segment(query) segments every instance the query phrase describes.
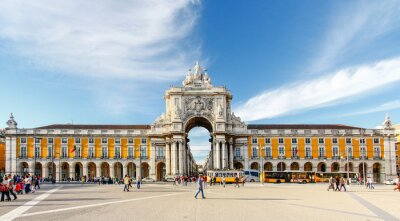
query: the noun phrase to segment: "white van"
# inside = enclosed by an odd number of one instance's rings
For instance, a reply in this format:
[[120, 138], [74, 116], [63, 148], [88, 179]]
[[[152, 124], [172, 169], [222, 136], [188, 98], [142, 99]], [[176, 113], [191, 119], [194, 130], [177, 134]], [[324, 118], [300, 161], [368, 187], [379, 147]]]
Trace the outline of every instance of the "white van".
[[250, 170], [244, 170], [244, 177], [246, 178], [246, 182], [259, 182], [260, 180], [260, 172], [258, 170], [254, 170], [248, 169]]

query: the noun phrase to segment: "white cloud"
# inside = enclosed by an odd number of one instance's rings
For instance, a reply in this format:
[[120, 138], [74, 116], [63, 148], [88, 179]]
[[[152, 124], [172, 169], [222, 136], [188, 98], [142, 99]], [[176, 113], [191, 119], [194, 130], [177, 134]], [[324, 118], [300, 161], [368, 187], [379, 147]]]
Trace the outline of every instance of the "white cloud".
[[331, 24], [328, 25], [328, 30], [317, 50], [319, 52], [316, 57], [312, 61], [309, 72], [313, 73], [326, 70], [336, 65], [338, 61], [345, 60], [347, 55], [370, 42], [374, 39], [387, 33], [399, 26], [400, 16], [400, 2], [395, 0], [388, 0], [384, 1], [361, 2], [346, 2], [349, 4], [343, 4], [332, 13], [333, 18]]
[[400, 108], [400, 100], [395, 100], [393, 101], [387, 102], [376, 107], [368, 108], [370, 109], [365, 109], [360, 111], [356, 111], [354, 112], [341, 115], [342, 116], [353, 116], [362, 115], [379, 112], [387, 111]]
[[52, 68], [80, 76], [148, 80], [173, 80], [185, 70], [198, 54], [198, 46], [186, 47], [185, 42], [198, 17], [196, 7], [198, 1], [178, 0], [168, 0], [96, 1], [62, 1], [42, 0], [38, 1], [4, 0], [0, 2], [0, 41], [6, 53], [13, 53], [45, 68]]
[[289, 85], [285, 85], [276, 89], [270, 90], [253, 97], [243, 104], [236, 107], [234, 111], [246, 121], [251, 121], [275, 117], [289, 114], [293, 112], [307, 109], [314, 108], [335, 104], [346, 98], [357, 95], [362, 96], [363, 93], [370, 92], [377, 88], [396, 82], [400, 80], [400, 57], [392, 59], [384, 60], [373, 64], [360, 66], [352, 68], [340, 70], [330, 75], [321, 77], [313, 80], [297, 82]]

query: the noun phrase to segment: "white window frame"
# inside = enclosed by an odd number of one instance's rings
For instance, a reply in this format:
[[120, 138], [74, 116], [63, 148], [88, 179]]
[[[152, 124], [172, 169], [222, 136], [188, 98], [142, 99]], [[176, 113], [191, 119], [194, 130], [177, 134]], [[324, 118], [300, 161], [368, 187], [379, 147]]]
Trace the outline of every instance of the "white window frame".
[[[95, 143], [95, 139], [91, 137], [89, 138], [88, 139], [88, 143], [90, 144], [94, 144]], [[91, 143], [91, 141], [92, 141], [92, 142]]]
[[338, 144], [338, 138], [334, 137], [333, 139], [332, 137], [332, 144]]
[[63, 158], [67, 158], [68, 156], [68, 147], [66, 146], [62, 146], [61, 149], [61, 153], [62, 151], [61, 156]]
[[102, 147], [101, 151], [102, 149], [101, 156], [103, 158], [108, 158], [108, 146], [102, 146]]
[[265, 138], [265, 143], [267, 144], [271, 144], [271, 138]]
[[[296, 138], [292, 138], [291, 140], [292, 144], [298, 144], [298, 139]], [[294, 142], [293, 143], [293, 141], [294, 141]]]
[[285, 147], [283, 146], [279, 146], [278, 149], [278, 156], [283, 157], [281, 156], [285, 156]]
[[308, 158], [312, 157], [312, 147], [310, 146], [305, 146], [305, 157], [310, 157]]
[[[20, 140], [21, 145], [22, 144], [26, 144], [27, 142], [27, 138], [25, 137], [21, 137]], [[23, 141], [24, 141], [24, 142], [23, 143]]]
[[[297, 157], [299, 156], [298, 150], [298, 146], [292, 146], [291, 153], [292, 151], [292, 156]], [[296, 150], [298, 151], [295, 151]]]
[[[64, 144], [68, 144], [68, 138], [63, 137], [62, 139], [61, 137], [61, 143]], [[64, 143], [64, 141], [65, 141], [65, 142]]]
[[241, 155], [241, 148], [240, 147], [236, 147], [235, 150], [235, 155], [236, 157], [240, 157]]
[[78, 137], [74, 139], [75, 144], [81, 144], [81, 138]]
[[252, 156], [254, 157], [258, 157], [259, 153], [258, 155], [258, 148], [254, 146], [252, 148]]
[[272, 157], [272, 153], [271, 148], [270, 146], [267, 146], [265, 150], [266, 152], [265, 151], [265, 156], [271, 158]]
[[162, 157], [166, 156], [165, 155], [165, 153], [164, 148], [160, 147], [156, 147], [157, 149], [157, 156]]
[[346, 146], [346, 156], [351, 157], [355, 156], [354, 155], [354, 151], [352, 146]]
[[36, 158], [40, 158], [41, 156], [41, 146], [36, 144], [35, 146], [35, 150], [34, 153]]
[[[311, 138], [307, 137], [306, 139], [305, 137], [305, 144], [311, 144]], [[308, 142], [307, 143], [307, 141], [308, 141]]]
[[[108, 144], [108, 138], [101, 138], [101, 144]], [[104, 143], [104, 141], [105, 141], [105, 142]]]
[[[326, 157], [326, 150], [325, 146], [319, 146], [318, 149], [318, 157]], [[321, 148], [323, 150], [323, 154], [321, 156]]]
[[141, 144], [147, 144], [147, 138], [141, 138]]
[[134, 143], [134, 139], [132, 138], [128, 138], [128, 142], [127, 140], [128, 144], [133, 144]]
[[26, 158], [27, 156], [27, 146], [25, 145], [21, 145], [20, 150], [20, 158], [23, 157], [21, 158]]
[[[54, 138], [47, 138], [47, 143], [50, 144], [54, 144]], [[50, 143], [50, 141], [51, 141], [51, 142]]]
[[[278, 144], [284, 144], [284, 138], [278, 138]], [[282, 141], [282, 142], [279, 141], [283, 140]]]
[[74, 152], [74, 157], [81, 158], [82, 156], [81, 149], [82, 151], [81, 146], [76, 146], [76, 150]]
[[121, 139], [119, 138], [115, 138], [115, 144], [121, 144]]
[[95, 147], [91, 145], [89, 146], [87, 152], [88, 150], [88, 158], [95, 158]]
[[[332, 156], [335, 157], [339, 157], [340, 155], [340, 150], [338, 146], [333, 146], [332, 149]], [[336, 148], [336, 152], [335, 154], [335, 150]]]
[[[381, 150], [380, 146], [374, 146], [373, 155], [373, 157], [381, 157]], [[377, 150], [379, 151], [376, 151]]]
[[140, 146], [140, 156], [143, 157], [147, 157], [147, 146]]
[[52, 157], [53, 156], [53, 152], [52, 154], [53, 150], [52, 152], [53, 148], [51, 145], [48, 145], [47, 150], [47, 155], [48, 157]]
[[129, 158], [133, 158], [134, 156], [134, 147], [132, 146], [128, 146], [128, 156]]
[[[376, 144], [380, 144], [380, 139], [378, 138], [373, 138], [373, 143]], [[377, 140], [379, 142], [374, 142]]]
[[117, 158], [121, 158], [121, 146], [115, 146], [114, 149], [114, 157]]
[[258, 138], [252, 138], [252, 144], [258, 144]]
[[[350, 138], [346, 138], [345, 143], [346, 141], [346, 146], [348, 144], [352, 144], [352, 139]], [[348, 143], [348, 141], [349, 141], [349, 142]]]
[[[318, 138], [318, 144], [325, 144], [325, 138]], [[322, 143], [321, 141], [322, 139]]]

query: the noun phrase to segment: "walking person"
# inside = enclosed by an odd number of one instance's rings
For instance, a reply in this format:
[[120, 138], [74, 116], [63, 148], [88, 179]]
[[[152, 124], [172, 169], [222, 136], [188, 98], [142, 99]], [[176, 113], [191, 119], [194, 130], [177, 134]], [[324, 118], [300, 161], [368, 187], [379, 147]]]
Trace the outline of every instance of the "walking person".
[[198, 190], [195, 196], [196, 200], [198, 195], [201, 191], [202, 197], [202, 199], [205, 199], [203, 187], [204, 187], [203, 183], [204, 183], [203, 177], [201, 174], [200, 176], [197, 183], [198, 185]]
[[14, 180], [11, 175], [10, 173], [8, 176], [8, 178], [7, 183], [8, 181], [9, 194], [11, 194], [14, 198], [15, 201], [17, 199], [17, 197], [13, 190], [14, 188]]
[[374, 189], [373, 182], [373, 177], [370, 177], [369, 182], [369, 186], [372, 191]]
[[129, 192], [130, 178], [128, 175], [125, 175], [124, 180], [124, 190], [122, 191], [126, 192], [125, 191]]
[[367, 180], [365, 186], [366, 184], [366, 189], [370, 189], [370, 177], [367, 177]]
[[334, 178], [331, 176], [329, 180], [329, 185], [327, 190], [329, 191], [331, 188], [334, 192], [335, 190], [335, 185], [334, 187], [335, 183], [335, 178]]
[[222, 182], [224, 189], [226, 185], [226, 178], [224, 175], [222, 178]]
[[4, 176], [4, 177], [0, 185], [1, 195], [1, 201], [4, 201], [4, 196], [8, 197], [7, 198], [6, 200], [8, 201], [12, 201], [11, 200], [9, 193], [8, 182], [7, 176]]
[[244, 176], [242, 176], [242, 187], [244, 187], [246, 181], [246, 177]]
[[141, 187], [141, 177], [139, 176], [137, 180], [137, 189], [140, 189]]
[[398, 190], [400, 193], [400, 176], [398, 176], [397, 183], [396, 184], [396, 188], [395, 186], [394, 191]]
[[347, 191], [345, 186], [346, 184], [346, 182], [344, 178], [342, 177], [341, 176], [339, 183], [340, 181], [340, 186], [339, 190], [340, 192], [343, 186], [345, 193]]
[[239, 184], [239, 178], [237, 175], [235, 178], [235, 187], [239, 188], [240, 187]]
[[25, 189], [25, 193], [28, 194], [31, 190], [31, 183], [32, 179], [28, 173], [25, 177], [24, 181]]
[[340, 177], [336, 176], [335, 179], [336, 188], [335, 191], [340, 191]]

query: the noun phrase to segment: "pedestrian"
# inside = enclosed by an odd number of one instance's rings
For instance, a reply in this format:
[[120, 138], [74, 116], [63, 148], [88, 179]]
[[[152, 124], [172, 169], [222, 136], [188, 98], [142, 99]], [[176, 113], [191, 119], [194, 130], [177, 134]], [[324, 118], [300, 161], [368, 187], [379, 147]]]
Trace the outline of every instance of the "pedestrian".
[[335, 187], [334, 186], [335, 182], [335, 178], [334, 178], [331, 176], [329, 180], [329, 185], [327, 190], [330, 191], [328, 190], [333, 189], [335, 192]]
[[137, 180], [137, 189], [140, 189], [141, 187], [141, 177], [139, 176]]
[[31, 183], [32, 179], [28, 173], [25, 177], [24, 182], [25, 188], [25, 192], [27, 195], [30, 191], [31, 193]]
[[23, 194], [22, 193], [23, 188], [22, 185], [22, 181], [20, 181], [16, 184], [16, 188], [15, 188], [17, 195]]
[[125, 175], [124, 180], [124, 193], [125, 191], [129, 192], [130, 178], [128, 175]]
[[239, 188], [240, 187], [239, 184], [239, 178], [237, 175], [235, 178], [235, 187]]
[[226, 185], [226, 178], [224, 175], [222, 178], [222, 182], [224, 189]]
[[366, 184], [366, 189], [370, 189], [370, 177], [367, 177], [366, 183], [365, 186]]
[[340, 191], [340, 177], [336, 176], [335, 179], [336, 184], [336, 188], [335, 191]]
[[8, 198], [5, 200], [10, 201], [11, 201], [10, 194], [9, 196], [8, 180], [6, 175], [5, 175], [0, 185], [1, 195], [1, 201], [4, 201], [4, 196], [5, 196]]
[[13, 195], [15, 201], [17, 198], [17, 197], [13, 190], [14, 188], [14, 180], [12, 178], [11, 174], [9, 174], [8, 177], [7, 183], [8, 181], [9, 194]]
[[40, 181], [39, 180], [40, 176], [38, 175], [39, 176], [34, 176], [34, 182], [33, 180], [34, 186], [35, 191], [36, 189], [40, 189]]
[[395, 186], [394, 191], [398, 190], [400, 193], [400, 176], [398, 176], [397, 183], [396, 184], [396, 188]]
[[370, 177], [369, 182], [369, 187], [372, 191], [374, 189], [373, 182], [373, 177]]
[[345, 188], [346, 180], [342, 177], [341, 176], [339, 183], [340, 181], [340, 186], [339, 190], [340, 192], [343, 186], [345, 193], [346, 191], [346, 186]]
[[242, 187], [244, 187], [246, 181], [246, 177], [243, 177], [242, 175]]
[[203, 184], [204, 182], [203, 177], [201, 174], [200, 176], [197, 183], [198, 185], [198, 190], [195, 196], [196, 200], [198, 195], [201, 191], [202, 196], [202, 200], [203, 199], [207, 198], [204, 196]]

